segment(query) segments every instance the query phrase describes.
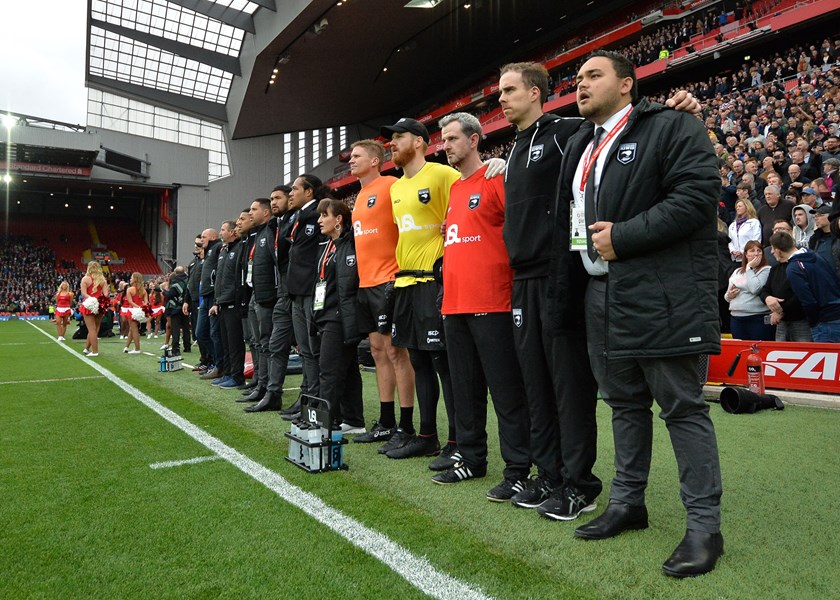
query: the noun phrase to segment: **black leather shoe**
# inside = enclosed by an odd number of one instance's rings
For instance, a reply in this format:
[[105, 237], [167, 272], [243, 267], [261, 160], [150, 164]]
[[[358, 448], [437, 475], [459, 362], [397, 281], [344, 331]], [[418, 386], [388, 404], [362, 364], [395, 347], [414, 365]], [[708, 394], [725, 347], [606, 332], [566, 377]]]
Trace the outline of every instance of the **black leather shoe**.
[[243, 410], [246, 412], [253, 412], [276, 411], [280, 410], [282, 407], [282, 403], [281, 398], [270, 393], [266, 393], [258, 404], [247, 407]]
[[723, 538], [721, 533], [709, 533], [688, 529], [683, 539], [662, 567], [664, 573], [670, 576], [680, 578], [696, 576], [711, 572], [715, 568], [717, 560], [724, 552]]
[[248, 395], [237, 399], [236, 402], [254, 402], [262, 400], [266, 393], [266, 388], [257, 388]]
[[258, 387], [259, 383], [257, 379], [253, 379], [251, 382], [247, 383], [245, 389], [244, 387], [243, 395], [247, 395], [251, 392], [250, 391]]
[[293, 405], [288, 408], [281, 411], [281, 415], [288, 415], [296, 413], [300, 413], [301, 407], [300, 398], [298, 398]]
[[605, 512], [593, 520], [575, 530], [575, 536], [584, 539], [594, 540], [611, 538], [627, 530], [639, 530], [648, 528], [648, 515], [646, 506], [632, 506], [619, 502], [610, 502]]
[[281, 411], [281, 415], [280, 415], [283, 420], [290, 421], [294, 421], [300, 418], [301, 414], [302, 413], [298, 410], [297, 412], [283, 414]]

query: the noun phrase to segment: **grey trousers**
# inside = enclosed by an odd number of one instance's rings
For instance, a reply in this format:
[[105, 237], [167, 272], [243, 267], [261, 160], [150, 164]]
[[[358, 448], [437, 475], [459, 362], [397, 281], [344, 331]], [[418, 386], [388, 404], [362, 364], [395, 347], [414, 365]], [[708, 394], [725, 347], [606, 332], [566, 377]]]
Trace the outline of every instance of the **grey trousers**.
[[258, 370], [258, 386], [262, 389], [267, 389], [269, 373], [268, 360], [269, 362], [269, 344], [273, 326], [272, 319], [273, 306], [264, 306], [256, 302], [252, 298], [251, 305], [255, 314], [257, 322], [257, 329], [253, 332], [258, 348], [259, 355]]
[[312, 296], [295, 296], [291, 298], [292, 310], [292, 320], [295, 337], [303, 365], [303, 378], [301, 393], [319, 397], [319, 383], [320, 337], [311, 333], [315, 329], [312, 325]]
[[592, 367], [603, 398], [613, 411], [612, 420], [615, 449], [616, 474], [611, 487], [611, 500], [637, 506], [643, 505], [651, 461], [653, 422], [652, 406], [654, 398], [661, 409], [660, 416], [666, 423], [678, 466], [681, 498], [687, 512], [687, 528], [712, 533], [720, 532], [720, 500], [722, 492], [721, 476], [715, 432], [703, 394], [698, 355], [657, 358], [605, 359], [605, 309], [607, 281], [591, 279], [586, 296], [586, 316], [588, 347]]
[[267, 390], [278, 397], [282, 395], [288, 364], [289, 349], [293, 338], [293, 331], [291, 301], [286, 288], [286, 274], [280, 274], [279, 295], [272, 312], [272, 330], [268, 347], [269, 351], [268, 366], [268, 379]]

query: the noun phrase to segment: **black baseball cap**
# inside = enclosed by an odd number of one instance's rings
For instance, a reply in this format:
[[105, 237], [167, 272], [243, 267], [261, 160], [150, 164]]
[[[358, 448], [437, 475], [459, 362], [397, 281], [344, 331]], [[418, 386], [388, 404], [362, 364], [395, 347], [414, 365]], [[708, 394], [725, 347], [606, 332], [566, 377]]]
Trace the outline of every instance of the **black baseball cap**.
[[812, 214], [821, 214], [830, 215], [832, 207], [826, 204], [822, 204], [821, 206], [815, 209], [811, 209], [810, 212]]
[[428, 145], [430, 137], [427, 129], [424, 124], [414, 119], [408, 118], [401, 118], [393, 126], [382, 126], [379, 133], [389, 139], [393, 133], [398, 133], [407, 132], [417, 136], [422, 137]]

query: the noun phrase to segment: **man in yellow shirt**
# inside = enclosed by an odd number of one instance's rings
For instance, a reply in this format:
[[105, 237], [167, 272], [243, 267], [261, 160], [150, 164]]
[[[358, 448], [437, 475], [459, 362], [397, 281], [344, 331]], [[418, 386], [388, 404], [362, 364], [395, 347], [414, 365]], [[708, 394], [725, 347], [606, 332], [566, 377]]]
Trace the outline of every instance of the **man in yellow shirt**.
[[[399, 230], [396, 254], [399, 270], [396, 275], [394, 312], [391, 335], [393, 346], [408, 348], [415, 375], [415, 383], [420, 413], [420, 429], [418, 434], [402, 426], [379, 451], [391, 458], [441, 455], [429, 465], [434, 470], [446, 469], [456, 462], [454, 407], [440, 311], [441, 286], [433, 277], [434, 264], [443, 256], [443, 240], [441, 229], [449, 204], [450, 185], [459, 178], [459, 173], [449, 166], [426, 162], [424, 157], [429, 141], [428, 131], [421, 122], [403, 117], [395, 125], [380, 128], [382, 135], [391, 138], [392, 160], [405, 174], [392, 185], [390, 192], [394, 219]], [[436, 425], [436, 414], [440, 391], [437, 375], [440, 375], [449, 423], [448, 443], [441, 452]]]

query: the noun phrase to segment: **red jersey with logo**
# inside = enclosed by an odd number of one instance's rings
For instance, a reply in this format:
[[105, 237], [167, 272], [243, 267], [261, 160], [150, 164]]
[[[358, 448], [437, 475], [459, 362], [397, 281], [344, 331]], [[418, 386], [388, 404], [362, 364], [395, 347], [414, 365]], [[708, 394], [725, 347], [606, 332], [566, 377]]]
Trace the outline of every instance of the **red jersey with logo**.
[[380, 176], [359, 191], [357, 196], [352, 215], [360, 288], [369, 288], [394, 280], [398, 268], [395, 252], [399, 236], [399, 230], [393, 219], [390, 189], [397, 178], [390, 176]]
[[72, 295], [68, 292], [62, 292], [57, 295], [57, 308], [70, 308], [71, 306]]
[[489, 180], [485, 179], [486, 165], [468, 178], [455, 181], [451, 187], [449, 208], [446, 218], [446, 233], [444, 242], [443, 291], [442, 314], [449, 314], [509, 312], [513, 274], [509, 262], [509, 258], [502, 236], [505, 203], [503, 177], [495, 177]]

